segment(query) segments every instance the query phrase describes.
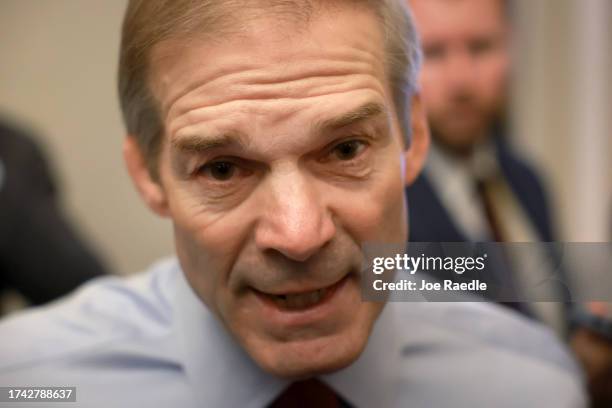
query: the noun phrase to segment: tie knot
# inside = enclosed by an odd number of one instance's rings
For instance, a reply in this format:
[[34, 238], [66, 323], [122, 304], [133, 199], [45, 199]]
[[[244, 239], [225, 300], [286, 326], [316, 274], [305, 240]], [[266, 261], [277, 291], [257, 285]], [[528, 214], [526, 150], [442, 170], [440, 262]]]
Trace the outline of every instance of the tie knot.
[[313, 407], [320, 408], [338, 408], [342, 406], [339, 397], [331, 388], [321, 381], [317, 379], [307, 379], [309, 380], [297, 381], [289, 385], [268, 408], [308, 408]]

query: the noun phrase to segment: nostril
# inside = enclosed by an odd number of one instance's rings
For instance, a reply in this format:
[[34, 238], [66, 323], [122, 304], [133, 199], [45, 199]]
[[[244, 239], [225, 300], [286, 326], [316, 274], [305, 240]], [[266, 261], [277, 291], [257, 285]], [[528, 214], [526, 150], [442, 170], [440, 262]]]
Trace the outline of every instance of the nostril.
[[281, 254], [285, 257], [294, 261], [303, 262], [307, 260], [322, 249], [333, 237], [335, 233], [331, 220], [312, 220], [309, 224], [303, 223], [297, 225], [294, 223], [288, 223], [278, 219], [263, 225], [259, 225], [255, 234], [256, 244], [259, 250], [269, 252], [276, 252]]

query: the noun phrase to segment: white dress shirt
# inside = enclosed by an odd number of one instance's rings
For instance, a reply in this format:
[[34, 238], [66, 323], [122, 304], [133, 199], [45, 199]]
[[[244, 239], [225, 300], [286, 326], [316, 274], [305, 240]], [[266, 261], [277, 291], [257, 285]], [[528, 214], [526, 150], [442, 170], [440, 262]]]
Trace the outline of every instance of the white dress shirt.
[[[29, 310], [3, 320], [0, 325], [0, 386], [76, 386], [77, 403], [53, 403], [53, 407], [217, 407], [261, 408], [274, 400], [290, 382], [264, 373], [237, 344], [189, 287], [176, 260], [170, 259], [158, 263], [144, 273], [129, 278], [103, 277], [90, 282], [68, 297], [46, 306]], [[585, 407], [582, 378], [573, 361], [564, 349], [546, 329], [493, 305], [481, 303], [390, 303], [385, 307], [361, 356], [350, 367], [320, 378], [354, 407], [538, 407]], [[19, 407], [42, 407], [40, 403], [18, 403]], [[0, 407], [16, 405], [0, 402]]]

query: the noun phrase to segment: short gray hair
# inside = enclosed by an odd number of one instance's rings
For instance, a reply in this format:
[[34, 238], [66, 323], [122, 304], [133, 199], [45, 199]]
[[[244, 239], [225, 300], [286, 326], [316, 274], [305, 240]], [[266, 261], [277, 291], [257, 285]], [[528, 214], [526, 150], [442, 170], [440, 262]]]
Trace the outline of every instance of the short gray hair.
[[[330, 4], [332, 0], [162, 0], [130, 0], [123, 21], [118, 73], [118, 86], [121, 109], [127, 132], [135, 138], [144, 154], [149, 171], [155, 180], [158, 176], [157, 163], [164, 132], [164, 127], [156, 101], [149, 87], [150, 62], [151, 52], [154, 46], [169, 39], [223, 31], [224, 26], [237, 23], [229, 20], [232, 12], [243, 10], [246, 4], [263, 9], [282, 9], [295, 17], [307, 21], [315, 4]], [[387, 74], [392, 87], [394, 103], [398, 114], [406, 145], [410, 143], [410, 126], [409, 99], [415, 89], [422, 58], [418, 36], [410, 13], [402, 0], [333, 0], [339, 4], [352, 4], [365, 6], [376, 13], [382, 24], [384, 36]]]

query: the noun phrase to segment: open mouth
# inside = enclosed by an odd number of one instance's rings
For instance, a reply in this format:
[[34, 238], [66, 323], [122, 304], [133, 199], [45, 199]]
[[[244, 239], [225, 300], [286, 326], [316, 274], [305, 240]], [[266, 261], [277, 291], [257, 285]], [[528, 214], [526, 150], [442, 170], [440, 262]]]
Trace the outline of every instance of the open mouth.
[[297, 294], [277, 295], [268, 295], [271, 299], [279, 308], [289, 310], [300, 310], [315, 306], [328, 294], [329, 290], [330, 289], [327, 288], [321, 289], [304, 293]]
[[328, 299], [332, 297], [334, 292], [346, 281], [348, 275], [339, 281], [327, 287], [305, 292], [285, 294], [269, 294], [257, 291], [257, 293], [268, 301], [272, 303], [279, 309], [287, 311], [302, 311], [324, 303]]

